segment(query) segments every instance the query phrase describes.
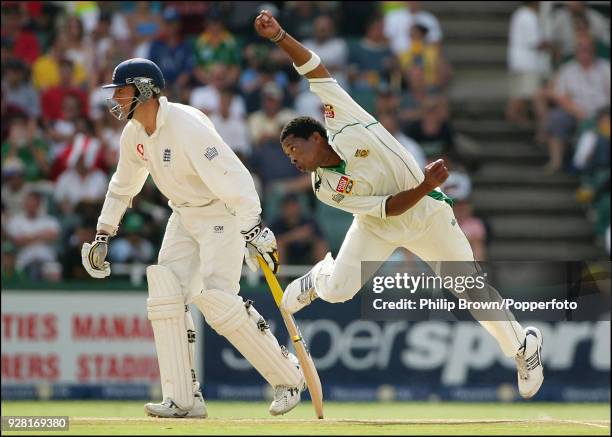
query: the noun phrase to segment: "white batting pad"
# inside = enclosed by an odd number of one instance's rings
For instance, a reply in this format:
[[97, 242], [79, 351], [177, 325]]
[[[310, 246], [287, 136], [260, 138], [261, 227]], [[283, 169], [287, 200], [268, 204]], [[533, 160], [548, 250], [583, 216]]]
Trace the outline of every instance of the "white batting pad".
[[209, 289], [196, 296], [193, 302], [202, 312], [208, 324], [219, 334], [227, 338], [234, 346], [273, 387], [284, 385], [294, 387], [299, 385], [304, 379], [300, 368], [288, 358], [288, 353], [285, 348], [281, 348], [276, 338], [271, 332], [265, 320], [252, 305], [250, 301], [244, 302], [240, 296], [214, 289]]
[[196, 334], [194, 322], [190, 311], [189, 310], [188, 306], [185, 306], [185, 325], [187, 334], [189, 355], [189, 360], [191, 375], [192, 379], [193, 393], [199, 391], [199, 384], [197, 381], [195, 370], [196, 368], [195, 353], [196, 343]]
[[163, 399], [171, 398], [180, 409], [189, 410], [193, 407], [194, 399], [192, 388], [192, 379], [187, 332], [185, 321], [185, 307], [180, 285], [174, 274], [166, 267], [159, 265], [152, 265], [147, 268], [147, 275], [149, 294], [147, 301], [148, 318], [151, 322], [154, 335], [160, 371]]

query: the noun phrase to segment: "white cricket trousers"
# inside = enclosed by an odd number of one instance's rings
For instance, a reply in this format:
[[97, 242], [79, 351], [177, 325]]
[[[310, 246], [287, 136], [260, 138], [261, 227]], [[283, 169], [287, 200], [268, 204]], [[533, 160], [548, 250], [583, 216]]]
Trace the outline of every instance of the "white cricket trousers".
[[[397, 247], [404, 247], [424, 261], [438, 274], [441, 261], [475, 261], [470, 244], [456, 221], [452, 208], [447, 203], [444, 207], [431, 214], [428, 221], [414, 232], [399, 232], [396, 226], [392, 236], [388, 229], [380, 231], [355, 218], [346, 235], [334, 264], [333, 270], [317, 291], [321, 299], [330, 302], [344, 302], [354, 297], [361, 287], [361, 261], [385, 262]], [[497, 340], [504, 354], [510, 357], [514, 356], [522, 345], [525, 337], [522, 327], [515, 319], [511, 312], [506, 311], [507, 320], [495, 321], [479, 321]], [[490, 287], [493, 293], [499, 296], [494, 288]]]
[[168, 267], [179, 280], [186, 305], [190, 303], [195, 295], [205, 289], [215, 289], [236, 294], [239, 292], [239, 284], [244, 256], [244, 241], [238, 226], [238, 219], [227, 211], [223, 205], [217, 204], [209, 207], [187, 207], [177, 208], [169, 218], [158, 259], [158, 264]]

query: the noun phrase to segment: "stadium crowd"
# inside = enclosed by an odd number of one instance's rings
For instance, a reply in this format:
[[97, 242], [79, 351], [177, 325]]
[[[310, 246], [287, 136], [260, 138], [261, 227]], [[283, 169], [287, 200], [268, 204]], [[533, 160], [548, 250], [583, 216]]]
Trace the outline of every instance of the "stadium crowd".
[[[107, 93], [99, 85], [110, 82], [114, 66], [128, 57], [146, 57], [157, 63], [165, 74], [167, 99], [197, 107], [209, 116], [219, 132], [252, 173], [262, 200], [264, 218], [277, 236], [282, 264], [312, 264], [329, 249], [337, 251], [350, 216], [317, 203], [311, 194], [310, 175], [300, 174], [289, 162], [277, 143], [282, 126], [296, 114], [309, 115], [323, 121], [322, 106], [282, 53], [272, 43], [260, 40], [252, 29], [252, 20], [260, 9], [267, 8], [279, 16], [284, 26], [309, 48], [317, 52], [338, 81], [408, 149], [421, 165], [443, 156], [450, 162], [451, 174], [444, 190], [456, 200], [455, 212], [479, 259], [486, 259], [487, 224], [473, 214], [470, 200], [471, 185], [466, 164], [457, 149], [446, 92], [453, 72], [442, 54], [443, 30], [435, 16], [421, 8], [419, 2], [286, 2], [281, 5], [252, 2], [109, 1], [45, 2], [2, 1], [2, 281], [24, 280], [53, 281], [87, 277], [80, 260], [80, 245], [93, 240], [97, 218], [118, 157], [119, 138], [124, 124], [108, 113]], [[149, 180], [124, 217], [118, 235], [110, 241], [109, 260], [115, 263], [154, 263], [169, 212], [166, 201]], [[583, 132], [576, 154], [576, 169], [608, 166], [608, 182], [592, 181], [596, 191], [609, 182], [609, 110], [593, 104], [579, 121], [597, 115], [599, 121]], [[518, 87], [528, 87], [529, 97], [558, 104], [566, 112], [558, 116], [553, 108], [539, 120], [577, 117], [553, 93], [587, 92], [571, 89], [572, 81], [563, 79], [571, 63], [582, 62], [578, 56], [562, 67], [556, 84], [544, 88], [530, 87], [524, 73]], [[521, 102], [509, 105], [509, 118], [522, 121]], [[574, 43], [578, 52], [587, 45], [587, 36]], [[515, 94], [524, 100], [526, 90], [520, 88]], [[558, 130], [546, 131], [554, 142]], [[609, 101], [609, 63], [607, 89]]]

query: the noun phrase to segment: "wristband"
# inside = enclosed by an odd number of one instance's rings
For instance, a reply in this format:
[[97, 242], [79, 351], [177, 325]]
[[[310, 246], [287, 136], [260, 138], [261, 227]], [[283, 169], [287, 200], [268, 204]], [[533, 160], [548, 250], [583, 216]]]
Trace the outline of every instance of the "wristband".
[[286, 35], [286, 31], [283, 29], [281, 29], [275, 36], [270, 39], [271, 42], [276, 43], [280, 42]]
[[309, 51], [311, 54], [311, 58], [304, 64], [298, 67], [294, 62], [293, 66], [300, 75], [304, 75], [312, 71], [319, 66], [321, 62], [320, 57], [312, 51], [310, 49]]

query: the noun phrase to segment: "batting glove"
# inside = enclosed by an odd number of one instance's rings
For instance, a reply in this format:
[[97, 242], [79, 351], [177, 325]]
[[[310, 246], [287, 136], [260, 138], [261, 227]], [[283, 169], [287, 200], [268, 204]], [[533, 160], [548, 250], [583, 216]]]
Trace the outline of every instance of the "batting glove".
[[93, 243], [94, 244], [84, 243], [81, 251], [82, 259], [82, 263], [86, 271], [94, 278], [103, 278], [108, 276], [111, 274], [110, 263], [105, 260], [108, 250], [108, 244], [109, 236], [105, 234], [97, 234]]
[[261, 222], [247, 231], [240, 231], [246, 240], [245, 251], [245, 260], [248, 266], [253, 272], [257, 271], [259, 265], [256, 256], [261, 255], [271, 270], [275, 273], [278, 271], [279, 259], [276, 240], [274, 234], [268, 227], [264, 227]]

